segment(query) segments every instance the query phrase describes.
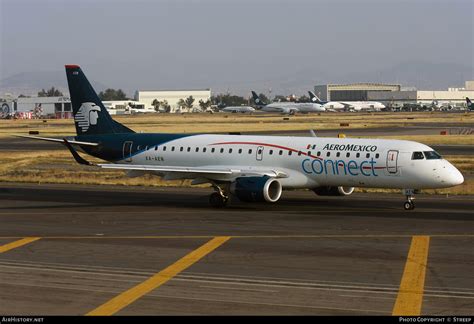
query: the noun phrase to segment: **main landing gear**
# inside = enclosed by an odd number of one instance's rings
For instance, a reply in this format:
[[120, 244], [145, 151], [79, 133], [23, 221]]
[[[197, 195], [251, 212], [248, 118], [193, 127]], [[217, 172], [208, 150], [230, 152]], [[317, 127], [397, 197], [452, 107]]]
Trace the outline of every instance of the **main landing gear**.
[[404, 204], [404, 209], [407, 210], [414, 210], [415, 208], [414, 199], [415, 190], [413, 189], [405, 189], [404, 188], [403, 193], [406, 197], [407, 201]]
[[[229, 200], [230, 195], [229, 190], [225, 190], [216, 184], [212, 184], [215, 191], [210, 195], [209, 200], [210, 205], [215, 208], [222, 208], [226, 206]], [[227, 189], [229, 188], [224, 188]]]

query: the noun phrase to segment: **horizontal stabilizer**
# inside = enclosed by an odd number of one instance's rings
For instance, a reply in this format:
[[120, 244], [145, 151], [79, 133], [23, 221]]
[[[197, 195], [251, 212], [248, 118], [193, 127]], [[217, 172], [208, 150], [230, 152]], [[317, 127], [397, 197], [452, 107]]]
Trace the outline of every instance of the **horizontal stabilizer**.
[[[26, 135], [12, 135], [14, 136], [24, 138], [28, 138], [37, 140], [41, 140], [46, 141], [55, 142], [59, 143], [64, 144], [64, 139], [59, 139], [51, 138], [41, 137]], [[77, 141], [73, 140], [69, 140], [67, 141], [71, 144], [77, 145], [94, 146], [98, 146], [99, 144], [100, 143], [89, 142]]]

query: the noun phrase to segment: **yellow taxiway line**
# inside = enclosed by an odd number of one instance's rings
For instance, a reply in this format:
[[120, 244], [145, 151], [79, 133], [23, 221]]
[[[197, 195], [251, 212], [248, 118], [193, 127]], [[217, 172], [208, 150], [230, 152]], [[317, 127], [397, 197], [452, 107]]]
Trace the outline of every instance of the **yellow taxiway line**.
[[40, 237], [26, 237], [24, 238], [19, 240], [0, 246], [0, 253], [3, 253], [13, 249], [30, 243], [36, 241], [40, 239]]
[[223, 236], [219, 237], [215, 237], [197, 249], [188, 254], [173, 264], [136, 286], [120, 294], [97, 308], [86, 314], [90, 316], [108, 316], [114, 314], [135, 301], [141, 297], [162, 285], [184, 270], [186, 269], [223, 244], [231, 238], [228, 236]]
[[399, 291], [393, 310], [392, 315], [397, 316], [415, 316], [420, 315], [421, 311], [424, 290], [425, 276], [427, 265], [430, 236], [413, 236], [404, 271], [399, 289]]

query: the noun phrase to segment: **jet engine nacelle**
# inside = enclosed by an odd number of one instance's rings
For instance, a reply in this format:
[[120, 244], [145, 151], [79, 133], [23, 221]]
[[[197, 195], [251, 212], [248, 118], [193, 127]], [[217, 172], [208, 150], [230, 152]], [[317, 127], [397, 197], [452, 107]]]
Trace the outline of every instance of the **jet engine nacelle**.
[[273, 203], [279, 200], [281, 196], [282, 190], [282, 185], [277, 179], [271, 178], [267, 176], [261, 177], [245, 177], [237, 178], [235, 182], [233, 182], [230, 189], [232, 194], [236, 195], [241, 201], [250, 202], [264, 202], [264, 201]]
[[345, 187], [341, 186], [335, 187], [327, 186], [329, 187], [319, 187], [312, 190], [318, 195], [323, 196], [347, 196], [352, 194], [355, 188], [353, 187]]

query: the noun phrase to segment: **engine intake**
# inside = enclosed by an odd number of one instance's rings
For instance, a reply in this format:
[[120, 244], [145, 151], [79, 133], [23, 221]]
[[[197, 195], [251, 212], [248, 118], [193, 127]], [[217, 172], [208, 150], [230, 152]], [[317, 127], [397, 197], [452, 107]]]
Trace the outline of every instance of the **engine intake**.
[[347, 196], [352, 194], [355, 188], [353, 187], [346, 187], [340, 186], [336, 187], [329, 186], [325, 187], [319, 187], [312, 190], [318, 195], [323, 196]]
[[245, 177], [237, 178], [235, 182], [231, 186], [231, 192], [238, 197], [241, 201], [250, 202], [264, 202], [264, 201], [273, 203], [279, 200], [281, 196], [282, 190], [282, 185], [277, 179], [271, 178], [267, 176], [261, 177]]

